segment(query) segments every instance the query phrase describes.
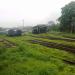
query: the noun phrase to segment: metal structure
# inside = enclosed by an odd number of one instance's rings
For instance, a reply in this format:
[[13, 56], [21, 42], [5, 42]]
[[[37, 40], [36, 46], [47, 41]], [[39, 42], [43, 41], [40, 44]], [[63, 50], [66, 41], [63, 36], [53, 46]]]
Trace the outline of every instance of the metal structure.
[[35, 34], [46, 33], [48, 30], [48, 26], [44, 25], [36, 25], [38, 26], [34, 26], [32, 30], [32, 33]]

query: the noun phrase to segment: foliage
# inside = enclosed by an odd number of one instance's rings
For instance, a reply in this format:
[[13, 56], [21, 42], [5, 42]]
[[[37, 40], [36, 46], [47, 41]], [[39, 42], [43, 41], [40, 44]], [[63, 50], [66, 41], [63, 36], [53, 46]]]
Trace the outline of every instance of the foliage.
[[59, 23], [49, 26], [49, 31], [56, 31], [57, 32], [61, 30], [59, 30], [60, 24]]
[[64, 32], [68, 32], [73, 33], [75, 32], [75, 2], [74, 1], [70, 3], [69, 4], [62, 8], [62, 14], [60, 18], [59, 17], [60, 24], [61, 22], [60, 26], [60, 30]]

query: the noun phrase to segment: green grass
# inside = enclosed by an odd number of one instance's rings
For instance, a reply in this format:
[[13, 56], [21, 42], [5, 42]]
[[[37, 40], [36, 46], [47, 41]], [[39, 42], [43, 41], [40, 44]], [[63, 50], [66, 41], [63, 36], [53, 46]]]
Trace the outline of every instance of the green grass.
[[[0, 38], [4, 38], [8, 40], [17, 44], [17, 46], [16, 47], [6, 48], [2, 46], [5, 46], [1, 43], [3, 45], [0, 45], [1, 46], [0, 49], [0, 75], [75, 75], [75, 65], [71, 65], [67, 63], [64, 62], [63, 59], [73, 61], [75, 61], [75, 55], [71, 53], [61, 50], [53, 48], [48, 48], [44, 46], [36, 44], [32, 44], [27, 41], [33, 39], [37, 39], [39, 38], [35, 38], [31, 36], [32, 34], [31, 35], [29, 34], [27, 35], [26, 35], [18, 37], [9, 37], [4, 35], [2, 36], [1, 34]], [[57, 40], [40, 39], [41, 40], [49, 41], [54, 42], [58, 42], [56, 43], [62, 42], [61, 40], [55, 41]], [[69, 42], [64, 41], [67, 45], [73, 44], [71, 41], [70, 44], [68, 44]], [[48, 34], [41, 34], [39, 35], [43, 35], [45, 36], [49, 34], [50, 37], [50, 33], [46, 33]], [[53, 36], [55, 35], [56, 37], [56, 34], [53, 34]], [[75, 46], [74, 44], [73, 46]]]

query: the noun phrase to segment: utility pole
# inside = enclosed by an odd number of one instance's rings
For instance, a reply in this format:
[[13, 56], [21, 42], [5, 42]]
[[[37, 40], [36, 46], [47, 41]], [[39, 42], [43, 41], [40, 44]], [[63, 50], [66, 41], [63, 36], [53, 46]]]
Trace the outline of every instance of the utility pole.
[[24, 18], [22, 21], [23, 27], [23, 31], [24, 29]]
[[24, 19], [22, 20], [23, 22], [23, 28], [24, 26]]

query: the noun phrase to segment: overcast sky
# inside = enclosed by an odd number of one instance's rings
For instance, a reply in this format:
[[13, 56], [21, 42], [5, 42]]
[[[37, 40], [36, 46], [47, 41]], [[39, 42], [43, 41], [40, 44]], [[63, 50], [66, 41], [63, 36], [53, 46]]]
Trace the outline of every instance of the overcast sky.
[[46, 23], [51, 20], [56, 21], [56, 20], [61, 14], [61, 8], [66, 4], [67, 4], [72, 1], [75, 1], [75, 0], [0, 0], [0, 27], [11, 27], [18, 26], [22, 26], [22, 21], [24, 18], [24, 25], [26, 26], [31, 25], [35, 25], [41, 23]]

